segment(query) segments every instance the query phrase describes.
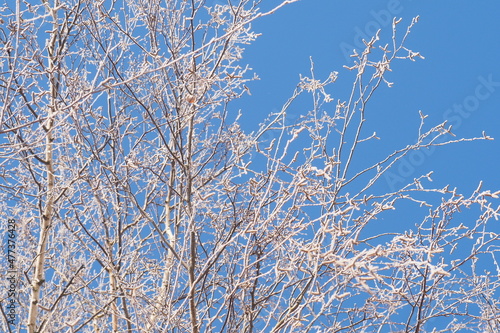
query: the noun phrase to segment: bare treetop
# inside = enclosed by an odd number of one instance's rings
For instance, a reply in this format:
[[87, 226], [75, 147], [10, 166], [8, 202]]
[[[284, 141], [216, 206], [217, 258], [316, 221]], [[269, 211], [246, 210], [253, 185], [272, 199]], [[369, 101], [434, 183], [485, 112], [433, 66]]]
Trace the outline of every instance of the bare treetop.
[[[450, 187], [433, 188], [430, 172], [388, 193], [378, 193], [374, 186], [395, 163], [413, 151], [491, 137], [449, 138], [453, 128], [447, 123], [428, 125], [422, 112], [414, 141], [370, 164], [362, 159], [359, 149], [366, 141], [382, 139], [365, 127], [376, 115], [369, 102], [381, 85], [392, 86], [388, 74], [395, 61], [420, 61], [424, 56], [404, 46], [418, 17], [409, 22], [392, 20], [392, 40], [382, 41], [378, 32], [365, 42], [365, 49], [352, 55], [355, 65], [332, 64], [338, 71], [317, 74], [312, 58], [310, 73], [300, 75], [295, 89], [281, 109], [262, 120], [260, 127], [244, 132], [239, 115], [252, 112], [251, 105], [237, 112], [231, 102], [250, 92], [246, 84], [258, 77], [245, 62], [243, 50], [259, 36], [252, 29], [252, 22], [296, 1], [281, 1], [268, 11], [259, 10], [260, 2], [243, 0], [212, 3], [205, 1], [52, 1], [11, 2], [0, 9], [1, 48], [0, 199], [2, 222], [16, 219], [16, 319], [11, 321], [2, 302], [1, 332], [66, 332], [427, 332], [436, 317], [447, 323], [439, 332], [494, 332], [498, 330], [498, 228], [491, 222], [499, 217], [498, 191], [479, 188], [467, 196]], [[346, 97], [331, 94], [340, 75], [353, 77], [352, 89]], [[287, 111], [306, 95], [311, 105], [292, 121]], [[390, 231], [377, 220], [389, 213], [405, 222]], [[412, 202], [421, 215], [415, 216], [399, 209], [401, 201]], [[457, 218], [462, 211], [470, 212], [465, 219]], [[2, 301], [10, 298], [3, 288]]]

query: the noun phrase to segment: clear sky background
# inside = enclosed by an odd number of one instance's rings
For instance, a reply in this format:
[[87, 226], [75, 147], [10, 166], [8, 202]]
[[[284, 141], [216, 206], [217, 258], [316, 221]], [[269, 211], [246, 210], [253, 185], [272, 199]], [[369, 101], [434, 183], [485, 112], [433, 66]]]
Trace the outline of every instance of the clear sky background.
[[[317, 77], [325, 80], [331, 71], [338, 71], [340, 79], [329, 90], [333, 98], [346, 99], [354, 75], [342, 66], [353, 62], [346, 55], [346, 47], [359, 48], [362, 36], [373, 34], [377, 26], [381, 28], [382, 44], [391, 43], [392, 21], [387, 19], [387, 14], [404, 19], [398, 26], [401, 37], [413, 17], [419, 15], [420, 19], [404, 45], [426, 57], [414, 62], [403, 60], [394, 63], [387, 77], [395, 85], [391, 88], [382, 87], [368, 108], [369, 127], [377, 131], [381, 141], [366, 153], [368, 158], [382, 157], [396, 149], [415, 143], [420, 119], [418, 110], [428, 115], [427, 128], [448, 119], [458, 137], [481, 136], [483, 130], [496, 140], [461, 143], [435, 149], [432, 153], [419, 160], [417, 155], [406, 167], [397, 165], [390, 171], [404, 179], [405, 184], [414, 178], [433, 170], [435, 187], [451, 184], [464, 194], [470, 194], [482, 179], [485, 189], [500, 189], [499, 163], [500, 159], [500, 22], [500, 1], [413, 1], [409, 0], [359, 1], [302, 0], [284, 8], [273, 15], [264, 18], [252, 25], [255, 31], [263, 35], [244, 52], [244, 61], [250, 64], [261, 80], [249, 84], [252, 94], [239, 101], [236, 106], [242, 110], [249, 129], [271, 112], [278, 110], [291, 95], [299, 79], [299, 74], [309, 75], [310, 57], [314, 59]], [[402, 185], [385, 180], [378, 184], [380, 190], [389, 190]], [[311, 104], [295, 105], [290, 112], [306, 113]], [[267, 9], [274, 1], [264, 1], [261, 7]], [[333, 110], [336, 102], [330, 104]]]
[[[367, 108], [367, 134], [376, 131], [381, 140], [369, 142], [356, 163], [363, 163], [365, 158], [370, 161], [366, 166], [382, 159], [394, 151], [416, 142], [420, 122], [419, 111], [429, 116], [426, 123], [427, 129], [449, 119], [457, 138], [481, 136], [483, 131], [496, 140], [459, 143], [434, 149], [430, 154], [420, 155], [396, 164], [390, 171], [395, 178], [380, 180], [374, 190], [384, 193], [394, 190], [433, 170], [434, 188], [449, 184], [468, 197], [482, 179], [484, 189], [500, 190], [500, 0], [467, 1], [458, 0], [301, 0], [255, 22], [252, 30], [263, 35], [246, 48], [242, 64], [248, 63], [261, 79], [248, 84], [252, 95], [247, 95], [229, 106], [241, 110], [244, 129], [250, 132], [271, 113], [278, 111], [292, 94], [299, 81], [299, 74], [309, 76], [311, 56], [315, 64], [316, 77], [324, 81], [332, 71], [339, 71], [339, 81], [327, 89], [335, 101], [330, 104], [332, 115], [337, 101], [347, 99], [355, 74], [344, 68], [344, 64], [352, 67], [353, 58], [348, 58], [346, 52], [352, 48], [362, 49], [361, 38], [371, 37], [378, 28], [382, 29], [381, 44], [391, 43], [392, 17], [402, 18], [399, 28], [399, 36], [403, 35], [413, 17], [421, 16], [405, 44], [409, 48], [422, 54], [425, 58], [414, 61], [402, 60], [394, 62], [386, 78], [394, 84], [392, 88], [382, 85]], [[404, 205], [393, 214], [411, 217], [406, 224], [385, 223], [383, 228], [405, 229], [419, 218], [413, 216], [413, 211]], [[311, 107], [307, 99], [301, 99], [289, 109], [289, 117], [296, 118], [307, 113]], [[277, 0], [263, 0], [262, 7], [265, 11], [282, 1]], [[219, 3], [227, 3], [227, 0], [207, 0], [207, 6]], [[392, 221], [397, 215], [387, 215], [385, 222]], [[375, 224], [376, 233], [383, 229]]]
[[[394, 62], [387, 79], [394, 83], [393, 88], [381, 87], [367, 109], [368, 127], [376, 131], [381, 140], [372, 143], [363, 152], [369, 160], [378, 161], [394, 151], [416, 142], [420, 120], [418, 110], [427, 115], [426, 129], [448, 120], [457, 138], [481, 136], [483, 131], [496, 140], [459, 143], [437, 148], [429, 155], [422, 155], [423, 159], [405, 160], [406, 167], [396, 164], [390, 171], [403, 181], [395, 184], [383, 178], [373, 190], [383, 193], [402, 187], [421, 175], [434, 170], [432, 187], [439, 188], [449, 184], [468, 197], [483, 180], [483, 189], [500, 190], [500, 0], [478, 1], [448, 0], [444, 1], [342, 0], [301, 0], [255, 23], [253, 29], [263, 35], [245, 50], [244, 58], [259, 76], [260, 80], [249, 84], [252, 94], [234, 104], [243, 111], [243, 119], [249, 130], [271, 112], [276, 112], [291, 95], [299, 80], [299, 74], [309, 75], [310, 57], [314, 60], [317, 78], [324, 80], [331, 71], [339, 71], [339, 81], [328, 90], [333, 98], [345, 100], [348, 96], [355, 73], [350, 72], [342, 65], [352, 65], [352, 58], [346, 58], [345, 47], [360, 48], [361, 37], [373, 34], [376, 28], [381, 27], [382, 44], [391, 43], [392, 21], [387, 19], [387, 15], [404, 19], [398, 26], [401, 37], [414, 16], [419, 16], [419, 21], [413, 29], [405, 45], [412, 50], [420, 52], [426, 59], [413, 62], [406, 60]], [[368, 232], [402, 231], [419, 223], [428, 210], [400, 201], [397, 209], [382, 217], [381, 222], [369, 227]], [[463, 213], [456, 218], [468, 226], [479, 216], [476, 210]], [[299, 103], [290, 108], [293, 118], [306, 113], [312, 105]], [[467, 255], [467, 249], [458, 249], [463, 255]], [[336, 102], [330, 104], [333, 114]]]

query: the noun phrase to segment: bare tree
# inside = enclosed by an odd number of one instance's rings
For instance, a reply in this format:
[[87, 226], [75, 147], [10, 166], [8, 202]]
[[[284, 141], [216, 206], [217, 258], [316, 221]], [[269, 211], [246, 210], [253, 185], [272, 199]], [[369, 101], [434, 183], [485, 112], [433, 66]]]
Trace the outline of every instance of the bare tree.
[[[368, 103], [381, 84], [391, 85], [386, 75], [394, 61], [416, 60], [423, 57], [404, 46], [417, 17], [399, 37], [400, 20], [393, 20], [393, 41], [384, 46], [376, 33], [361, 54], [355, 53], [347, 75], [354, 74], [350, 96], [332, 98], [327, 91], [340, 73], [316, 74], [311, 59], [311, 74], [301, 77], [290, 99], [251, 133], [243, 131], [231, 102], [249, 91], [245, 84], [256, 77], [243, 61], [243, 48], [259, 36], [251, 30], [251, 22], [295, 1], [283, 1], [266, 12], [259, 9], [260, 2], [243, 0], [214, 5], [201, 0], [179, 1], [122, 1], [55, 0], [7, 5], [2, 12], [2, 97], [0, 153], [2, 212], [3, 221], [13, 217], [19, 221], [18, 258], [19, 273], [18, 322], [13, 327], [5, 317], [1, 331], [56, 332], [418, 332], [499, 331], [497, 250], [500, 237], [489, 220], [498, 218], [500, 208], [493, 203], [500, 193], [479, 189], [467, 197], [450, 188], [431, 188], [429, 173], [390, 193], [378, 193], [375, 185], [389, 168], [412, 151], [464, 141], [492, 138], [448, 139], [452, 128], [445, 123], [426, 129], [423, 113], [415, 142], [367, 166], [359, 153], [366, 141], [378, 139], [375, 133], [366, 133], [365, 124], [375, 116]], [[399, 219], [410, 220], [402, 232], [378, 232], [376, 219], [395, 210], [403, 199], [423, 208], [421, 220], [403, 211]], [[292, 122], [286, 114], [298, 97], [312, 96], [310, 109]], [[476, 213], [476, 217], [456, 217], [463, 209]]]

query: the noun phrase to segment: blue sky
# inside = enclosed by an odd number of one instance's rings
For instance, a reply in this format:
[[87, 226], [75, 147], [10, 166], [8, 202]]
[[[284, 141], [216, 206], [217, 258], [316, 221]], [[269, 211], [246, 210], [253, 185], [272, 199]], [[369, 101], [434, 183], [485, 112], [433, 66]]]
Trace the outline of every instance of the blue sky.
[[[398, 178], [379, 184], [381, 190], [394, 188], [432, 170], [435, 187], [450, 184], [467, 194], [473, 191], [482, 179], [486, 189], [500, 189], [498, 170], [500, 150], [500, 66], [498, 62], [500, 51], [500, 19], [500, 3], [496, 1], [413, 1], [409, 0], [353, 1], [302, 0], [256, 22], [253, 26], [255, 31], [263, 35], [245, 50], [244, 58], [261, 78], [249, 85], [253, 94], [236, 103], [248, 120], [261, 119], [274, 110], [278, 110], [291, 94], [299, 79], [299, 74], [309, 75], [309, 56], [314, 60], [316, 72], [320, 79], [325, 79], [332, 70], [339, 71], [339, 81], [328, 90], [334, 98], [346, 98], [346, 92], [351, 86], [353, 74], [342, 66], [353, 60], [346, 58], [346, 49], [352, 46], [358, 48], [362, 38], [380, 27], [383, 44], [390, 43], [391, 31], [388, 15], [404, 19], [398, 26], [401, 36], [413, 17], [420, 17], [405, 45], [414, 51], [420, 52], [426, 59], [413, 62], [404, 60], [394, 63], [387, 79], [394, 83], [393, 88], [382, 87], [368, 109], [370, 125], [382, 139], [368, 153], [383, 157], [387, 153], [415, 142], [420, 120], [418, 110], [427, 115], [427, 129], [447, 119], [454, 127], [453, 132], [459, 137], [481, 136], [483, 131], [496, 140], [461, 143], [437, 148], [430, 155], [416, 156], [404, 166], [397, 165], [391, 170]], [[310, 105], [295, 105], [291, 112], [305, 113]]]
[[[247, 48], [244, 57], [261, 79], [249, 84], [252, 94], [235, 103], [243, 112], [244, 118], [252, 125], [269, 113], [277, 111], [290, 96], [299, 80], [299, 74], [309, 75], [310, 57], [314, 60], [317, 78], [326, 79], [331, 71], [339, 71], [339, 81], [327, 91], [336, 99], [346, 99], [355, 74], [342, 67], [353, 62], [345, 56], [346, 47], [359, 47], [360, 39], [381, 27], [382, 44], [391, 42], [392, 27], [387, 14], [403, 19], [398, 30], [401, 37], [413, 17], [419, 16], [419, 21], [413, 29], [405, 45], [412, 50], [420, 52], [426, 59], [413, 62], [405, 60], [393, 63], [392, 70], [386, 77], [394, 83], [393, 88], [381, 87], [368, 109], [368, 127], [376, 131], [381, 140], [371, 143], [370, 149], [363, 151], [367, 159], [378, 161], [395, 150], [416, 142], [420, 119], [418, 110], [427, 115], [426, 124], [427, 130], [447, 119], [457, 137], [481, 137], [483, 132], [496, 139], [459, 143], [436, 148], [429, 154], [422, 154], [395, 165], [390, 171], [398, 181], [382, 179], [374, 190], [384, 193], [401, 187], [423, 174], [434, 171], [430, 187], [440, 188], [449, 184], [467, 197], [474, 191], [482, 179], [483, 189], [500, 190], [499, 166], [500, 160], [500, 30], [500, 1], [413, 1], [409, 0], [359, 1], [302, 0], [254, 23], [254, 30], [263, 35]], [[377, 232], [390, 231], [402, 231], [420, 221], [427, 211], [407, 202], [398, 202], [397, 210], [382, 217], [382, 221], [368, 229]], [[468, 225], [477, 218], [477, 210], [457, 215], [458, 222]], [[308, 111], [310, 105], [297, 103], [290, 110], [294, 119]]]
[[[250, 65], [261, 79], [248, 84], [253, 94], [233, 103], [231, 107], [242, 109], [244, 129], [251, 131], [272, 112], [278, 111], [291, 95], [299, 80], [299, 74], [309, 75], [310, 57], [314, 60], [317, 77], [324, 81], [332, 71], [339, 71], [339, 81], [327, 90], [335, 100], [347, 98], [355, 74], [342, 67], [352, 64], [352, 58], [346, 58], [347, 49], [360, 47], [361, 38], [369, 37], [380, 27], [382, 44], [390, 42], [392, 16], [403, 18], [399, 28], [400, 37], [414, 16], [420, 15], [420, 19], [405, 44], [409, 48], [422, 54], [425, 60], [395, 62], [386, 78], [394, 83], [392, 89], [382, 85], [367, 110], [369, 132], [376, 130], [381, 140], [368, 143], [357, 163], [380, 160], [393, 151], [415, 142], [419, 125], [419, 110], [428, 115], [426, 129], [449, 119], [458, 138], [481, 136], [483, 131], [496, 140], [461, 143], [434, 149], [430, 154], [413, 155], [394, 166], [392, 179], [381, 179], [375, 190], [385, 193], [398, 188], [433, 169], [434, 188], [450, 184], [468, 196], [483, 179], [485, 189], [500, 190], [500, 178], [498, 173], [500, 158], [500, 31], [500, 1], [494, 0], [487, 1], [373, 0], [302, 0], [285, 7], [273, 15], [261, 19], [253, 24], [253, 30], [263, 35], [247, 48], [242, 62]], [[381, 225], [392, 230], [407, 228], [415, 218], [412, 208], [401, 202], [401, 210], [386, 216], [385, 222], [409, 215], [408, 224], [375, 224], [378, 233], [382, 230]], [[301, 98], [290, 110], [289, 117], [296, 118], [307, 113], [311, 105]], [[274, 0], [263, 0], [262, 7], [267, 10], [280, 1]], [[227, 0], [207, 0], [207, 5], [227, 2]], [[332, 113], [336, 103], [331, 103]]]

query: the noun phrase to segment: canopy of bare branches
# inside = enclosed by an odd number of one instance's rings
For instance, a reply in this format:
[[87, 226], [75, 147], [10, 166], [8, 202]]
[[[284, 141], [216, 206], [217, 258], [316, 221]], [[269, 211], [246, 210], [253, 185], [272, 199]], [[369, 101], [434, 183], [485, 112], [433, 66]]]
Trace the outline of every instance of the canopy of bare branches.
[[[451, 187], [433, 189], [429, 173], [389, 193], [379, 193], [372, 188], [392, 165], [412, 151], [462, 141], [490, 138], [440, 140], [452, 131], [446, 123], [428, 126], [423, 119], [414, 141], [369, 166], [359, 162], [358, 148], [366, 141], [378, 139], [375, 133], [367, 133], [363, 125], [376, 115], [368, 104], [380, 85], [392, 85], [386, 75], [395, 61], [421, 61], [422, 56], [404, 45], [418, 19], [408, 22], [393, 19], [393, 40], [382, 41], [377, 33], [353, 59], [347, 70], [337, 63], [338, 72], [316, 73], [311, 59], [311, 72], [301, 76], [289, 100], [251, 132], [243, 131], [231, 102], [248, 92], [246, 84], [257, 75], [245, 64], [243, 49], [259, 36], [252, 29], [252, 22], [295, 1], [275, 1], [273, 9], [259, 10], [259, 1], [240, 0], [211, 3], [200, 0], [145, 1], [71, 0], [10, 1], [1, 8], [0, 43], [0, 198], [2, 226], [15, 219], [15, 320], [9, 319], [8, 286], [1, 289], [2, 332], [182, 332], [428, 332], [500, 332], [499, 305], [500, 269], [496, 261], [500, 243], [498, 223], [498, 192], [480, 188], [463, 196]], [[354, 78], [349, 96], [332, 96], [329, 89], [341, 74]], [[299, 96], [309, 96], [310, 107], [291, 123], [286, 112]], [[402, 224], [393, 232], [379, 232], [377, 217], [389, 215]], [[418, 217], [397, 209], [402, 200], [421, 208]], [[468, 212], [467, 219], [456, 219], [462, 210]]]

